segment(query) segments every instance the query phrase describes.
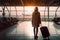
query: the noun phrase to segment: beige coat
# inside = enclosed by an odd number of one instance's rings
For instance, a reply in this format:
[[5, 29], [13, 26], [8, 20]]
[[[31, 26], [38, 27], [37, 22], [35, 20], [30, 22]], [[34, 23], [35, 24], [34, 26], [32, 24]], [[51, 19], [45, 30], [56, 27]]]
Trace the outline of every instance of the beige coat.
[[39, 27], [39, 23], [40, 25], [41, 23], [40, 13], [38, 11], [34, 11], [36, 12], [33, 12], [32, 17], [32, 26], [35, 27]]

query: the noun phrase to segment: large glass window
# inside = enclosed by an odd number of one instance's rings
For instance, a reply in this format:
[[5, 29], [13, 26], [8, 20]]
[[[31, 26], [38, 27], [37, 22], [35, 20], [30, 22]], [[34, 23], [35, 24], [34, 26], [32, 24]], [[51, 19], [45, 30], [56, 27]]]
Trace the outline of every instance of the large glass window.
[[[16, 6], [16, 9], [15, 9], [15, 6], [12, 6], [10, 7], [10, 6], [8, 6], [5, 8], [5, 12], [7, 16], [9, 15], [9, 12], [11, 16], [15, 16], [16, 17], [16, 13], [17, 13], [17, 16], [21, 18], [24, 15], [26, 19], [26, 16], [31, 16], [34, 10], [34, 9], [35, 6], [25, 6], [23, 7], [23, 6]], [[44, 15], [45, 15], [46, 17], [48, 17], [48, 10], [47, 7], [44, 7], [44, 6], [38, 6], [39, 9], [39, 11], [40, 12], [42, 17], [44, 17]], [[49, 17], [54, 17], [55, 16], [55, 11], [56, 11], [57, 7], [53, 7], [53, 6], [49, 7]], [[2, 6], [0, 6], [0, 14], [2, 16]], [[60, 8], [58, 9], [58, 11], [57, 11], [57, 15], [59, 15]], [[45, 14], [44, 14], [44, 11], [45, 11]], [[21, 16], [21, 17], [20, 16]]]

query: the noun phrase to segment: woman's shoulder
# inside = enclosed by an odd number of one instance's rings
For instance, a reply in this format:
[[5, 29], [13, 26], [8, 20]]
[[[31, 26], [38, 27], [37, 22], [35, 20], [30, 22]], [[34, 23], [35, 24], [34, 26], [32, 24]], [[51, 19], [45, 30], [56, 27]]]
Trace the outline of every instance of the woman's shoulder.
[[38, 13], [40, 13], [39, 10]]

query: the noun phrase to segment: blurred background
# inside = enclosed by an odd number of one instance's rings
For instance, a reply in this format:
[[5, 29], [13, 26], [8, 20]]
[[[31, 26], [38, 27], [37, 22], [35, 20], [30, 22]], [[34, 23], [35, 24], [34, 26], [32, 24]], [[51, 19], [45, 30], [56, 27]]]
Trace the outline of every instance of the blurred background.
[[[34, 37], [32, 24], [31, 19], [32, 21], [32, 14], [34, 10], [34, 9], [37, 5], [38, 9], [39, 13], [40, 11], [41, 17], [42, 26], [47, 26], [47, 27], [49, 31], [50, 35], [49, 39], [50, 37], [50, 40], [60, 40], [60, 1], [58, 0], [0, 0], [0, 40], [34, 40]], [[41, 25], [39, 28], [38, 35], [38, 40], [43, 40], [43, 39], [40, 29]]]

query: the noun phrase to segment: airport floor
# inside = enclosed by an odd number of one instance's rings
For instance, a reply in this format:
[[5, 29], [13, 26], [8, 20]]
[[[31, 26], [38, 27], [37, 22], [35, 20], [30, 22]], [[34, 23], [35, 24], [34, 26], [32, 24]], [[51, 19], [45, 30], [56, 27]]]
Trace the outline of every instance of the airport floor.
[[[15, 25], [10, 27], [0, 32], [0, 40], [34, 40], [33, 28], [31, 22], [32, 21], [26, 21], [22, 22], [20, 21]], [[59, 28], [60, 25], [57, 25], [52, 22], [46, 22], [42, 21], [42, 26], [47, 26], [49, 30], [50, 35], [49, 39], [50, 37], [50, 40], [60, 40], [60, 26]], [[38, 40], [43, 40], [43, 39], [40, 29], [41, 25], [39, 28], [38, 35]]]

